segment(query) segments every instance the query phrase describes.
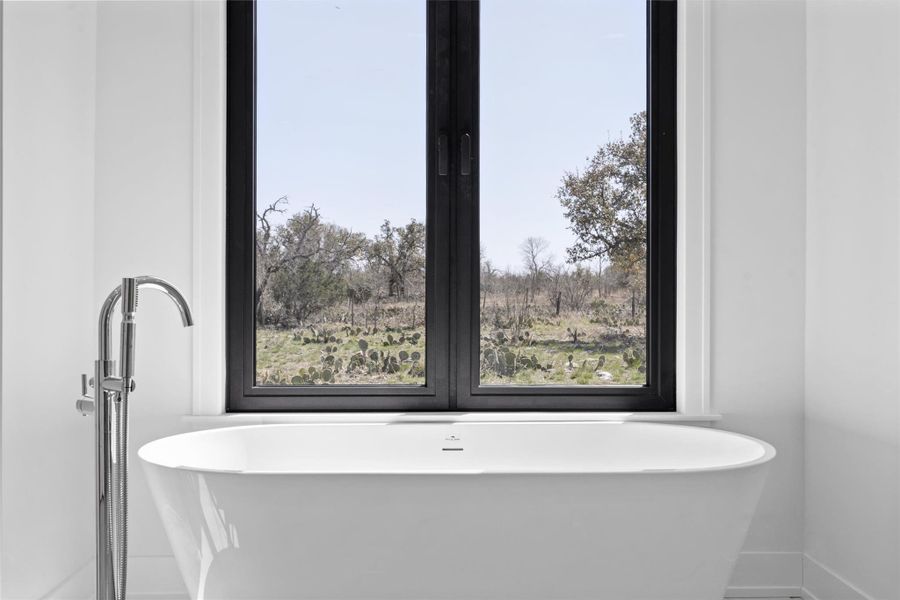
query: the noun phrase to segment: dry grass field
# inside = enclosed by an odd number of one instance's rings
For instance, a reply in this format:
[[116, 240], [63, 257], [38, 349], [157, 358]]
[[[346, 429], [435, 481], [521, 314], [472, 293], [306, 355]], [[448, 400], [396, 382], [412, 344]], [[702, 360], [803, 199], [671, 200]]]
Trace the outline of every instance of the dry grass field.
[[[602, 385], [643, 384], [645, 380], [645, 344], [643, 315], [631, 320], [630, 298], [622, 293], [595, 300], [581, 311], [561, 311], [558, 316], [549, 304], [518, 311], [499, 301], [483, 306], [481, 328], [481, 383], [487, 385]], [[422, 385], [425, 381], [425, 331], [422, 304], [407, 302], [378, 305], [377, 309], [358, 308], [351, 325], [347, 311], [329, 311], [314, 323], [296, 329], [262, 328], [257, 329], [257, 382], [261, 385], [380, 384]]]

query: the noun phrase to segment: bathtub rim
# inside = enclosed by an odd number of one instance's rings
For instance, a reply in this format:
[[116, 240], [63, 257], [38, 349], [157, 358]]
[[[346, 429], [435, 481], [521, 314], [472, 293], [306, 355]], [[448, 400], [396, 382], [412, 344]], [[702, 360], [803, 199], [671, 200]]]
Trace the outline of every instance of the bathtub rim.
[[734, 464], [673, 469], [652, 469], [613, 471], [579, 469], [567, 470], [562, 469], [548, 470], [520, 469], [399, 469], [328, 471], [296, 470], [251, 470], [216, 468], [182, 465], [172, 466], [149, 459], [146, 455], [153, 445], [161, 445], [176, 438], [213, 435], [218, 432], [267, 428], [284, 428], [291, 427], [301, 429], [327, 427], [341, 428], [371, 426], [456, 425], [455, 421], [420, 423], [370, 423], [287, 423], [259, 424], [209, 428], [179, 433], [154, 439], [141, 445], [137, 453], [142, 464], [172, 470], [211, 474], [256, 475], [339, 476], [432, 475], [436, 476], [457, 475], [539, 475], [543, 476], [558, 475], [667, 475], [697, 473], [711, 473], [752, 468], [769, 462], [777, 456], [777, 450], [766, 441], [741, 433], [715, 428], [663, 423], [612, 421], [593, 422], [577, 421], [512, 421], [508, 422], [488, 421], [469, 421], [457, 423], [461, 425], [497, 425], [512, 424], [553, 425], [558, 426], [566, 424], [600, 426], [618, 425], [657, 428], [670, 428], [711, 431], [719, 435], [732, 436], [758, 444], [764, 450], [761, 456], [753, 460]]

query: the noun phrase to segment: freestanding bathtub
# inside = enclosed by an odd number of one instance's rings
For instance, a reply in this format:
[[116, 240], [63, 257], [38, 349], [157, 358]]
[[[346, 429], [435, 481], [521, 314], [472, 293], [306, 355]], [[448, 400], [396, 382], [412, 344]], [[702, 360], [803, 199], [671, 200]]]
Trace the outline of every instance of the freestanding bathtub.
[[774, 449], [762, 441], [714, 429], [641, 423], [602, 422], [444, 423], [268, 425], [205, 430], [152, 441], [139, 450], [157, 507], [192, 599], [319, 600], [721, 600], [753, 514]]

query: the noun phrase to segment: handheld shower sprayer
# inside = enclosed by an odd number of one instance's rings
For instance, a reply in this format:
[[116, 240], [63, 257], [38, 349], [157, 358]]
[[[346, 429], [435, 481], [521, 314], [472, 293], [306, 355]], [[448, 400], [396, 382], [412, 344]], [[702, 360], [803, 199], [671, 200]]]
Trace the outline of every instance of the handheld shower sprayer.
[[[93, 412], [95, 417], [96, 520], [96, 566], [97, 600], [125, 600], [127, 575], [128, 457], [128, 399], [134, 388], [136, 317], [140, 289], [147, 288], [161, 291], [176, 304], [184, 327], [193, 326], [193, 319], [189, 305], [177, 288], [166, 281], [152, 276], [140, 276], [131, 278], [123, 278], [121, 284], [111, 291], [101, 307], [99, 322], [98, 358], [95, 364], [95, 375], [89, 382], [86, 375], [82, 375], [82, 395], [76, 402], [76, 409], [84, 415]], [[116, 365], [111, 359], [111, 336], [110, 331], [113, 309], [118, 301], [121, 306], [119, 373], [115, 375]], [[89, 396], [86, 389], [92, 385], [96, 391], [94, 399]]]
[[123, 278], [121, 286], [121, 297], [120, 301], [121, 311], [120, 342], [120, 367], [121, 389], [119, 401], [125, 402], [133, 388], [134, 364], [135, 360], [134, 355], [136, 326], [135, 319], [138, 302], [138, 290], [135, 278]]

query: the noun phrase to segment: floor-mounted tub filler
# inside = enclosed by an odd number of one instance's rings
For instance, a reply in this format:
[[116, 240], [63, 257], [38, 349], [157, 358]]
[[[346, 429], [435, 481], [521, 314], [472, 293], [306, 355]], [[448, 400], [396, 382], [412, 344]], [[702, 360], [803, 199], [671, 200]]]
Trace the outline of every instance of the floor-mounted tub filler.
[[721, 600], [760, 495], [773, 448], [764, 442], [722, 430], [658, 424], [609, 422], [441, 423], [267, 425], [196, 431], [150, 442], [139, 450], [156, 504], [192, 599], [513, 600]]
[[[151, 276], [123, 277], [122, 283], [111, 291], [101, 307], [98, 326], [98, 356], [93, 377], [89, 379], [85, 373], [81, 378], [81, 396], [76, 401], [76, 409], [83, 415], [93, 414], [95, 426], [95, 470], [96, 560], [96, 600], [125, 600], [127, 585], [128, 521], [128, 452], [129, 398], [134, 389], [136, 317], [140, 290], [153, 289], [163, 293], [174, 302], [185, 328], [194, 324], [189, 305], [177, 288], [163, 279]], [[111, 328], [113, 313], [117, 303], [121, 312], [119, 367], [116, 374], [116, 364], [112, 357], [112, 343]], [[88, 387], [94, 387], [94, 396], [89, 396]]]

